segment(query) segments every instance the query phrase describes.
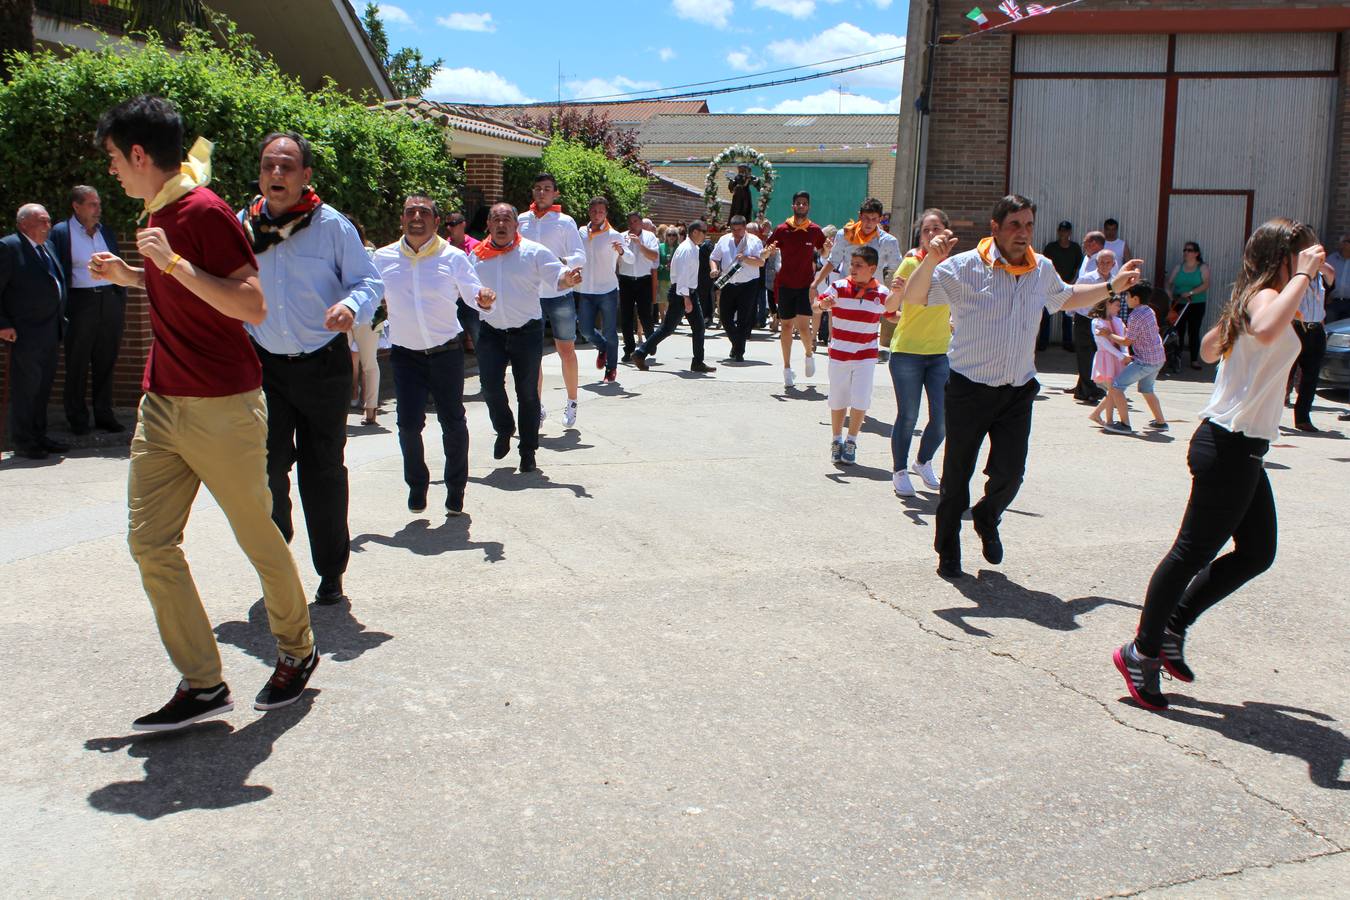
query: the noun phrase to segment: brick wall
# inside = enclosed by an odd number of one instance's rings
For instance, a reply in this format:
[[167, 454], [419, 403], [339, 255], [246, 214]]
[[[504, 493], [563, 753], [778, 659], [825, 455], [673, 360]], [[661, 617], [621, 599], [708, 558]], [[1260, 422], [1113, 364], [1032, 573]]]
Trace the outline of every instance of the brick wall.
[[469, 154], [464, 157], [465, 186], [476, 195], [481, 194], [483, 203], [495, 203], [503, 199], [503, 157], [491, 155]]

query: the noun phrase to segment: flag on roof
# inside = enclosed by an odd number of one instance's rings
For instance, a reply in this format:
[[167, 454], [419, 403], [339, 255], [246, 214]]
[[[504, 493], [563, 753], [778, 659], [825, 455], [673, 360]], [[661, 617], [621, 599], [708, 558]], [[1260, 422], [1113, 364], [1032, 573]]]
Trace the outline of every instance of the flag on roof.
[[979, 7], [975, 7], [966, 14], [966, 17], [982, 29], [989, 27], [989, 20]]

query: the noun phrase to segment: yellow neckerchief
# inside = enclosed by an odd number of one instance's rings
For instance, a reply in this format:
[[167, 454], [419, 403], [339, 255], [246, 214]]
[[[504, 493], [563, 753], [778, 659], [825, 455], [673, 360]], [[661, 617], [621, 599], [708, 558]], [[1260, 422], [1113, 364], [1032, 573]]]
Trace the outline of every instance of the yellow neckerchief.
[[1007, 271], [1011, 275], [1016, 277], [1030, 273], [1037, 268], [1037, 259], [1033, 249], [1028, 245], [1027, 252], [1027, 261], [1021, 264], [1011, 264], [1002, 257], [1001, 252], [997, 259], [993, 259], [994, 244], [992, 236], [981, 239], [977, 247], [977, 251], [986, 265]]
[[613, 230], [611, 225], [606, 218], [601, 229], [597, 230], [594, 225], [588, 223], [588, 232], [587, 237], [588, 243], [594, 237], [598, 235], [607, 233]]
[[167, 180], [154, 198], [146, 202], [143, 213], [137, 220], [138, 225], [156, 212], [180, 199], [193, 189], [208, 185], [211, 179], [211, 155], [213, 148], [213, 143], [202, 137], [198, 137], [189, 151], [187, 158], [181, 165], [179, 174]]
[[793, 230], [806, 232], [814, 223], [808, 218], [802, 225], [797, 225], [795, 221], [795, 216], [791, 216], [782, 224], [785, 226]]
[[434, 235], [419, 250], [415, 251], [409, 246], [406, 236], [400, 240], [399, 247], [401, 255], [414, 261], [440, 254], [446, 242], [440, 235]]
[[860, 221], [851, 221], [843, 227], [843, 233], [848, 242], [855, 245], [865, 245], [875, 238], [880, 228], [874, 228], [871, 232], [863, 233], [862, 228], [864, 224]]

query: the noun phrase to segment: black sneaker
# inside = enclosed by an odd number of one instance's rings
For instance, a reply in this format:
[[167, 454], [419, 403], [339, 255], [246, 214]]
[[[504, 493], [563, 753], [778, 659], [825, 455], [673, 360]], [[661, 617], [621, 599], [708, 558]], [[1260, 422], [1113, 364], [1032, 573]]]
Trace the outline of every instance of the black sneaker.
[[319, 655], [315, 647], [308, 656], [302, 659], [283, 654], [278, 660], [272, 676], [255, 699], [254, 708], [258, 710], [271, 710], [283, 707], [295, 702], [301, 695], [319, 661]]
[[202, 689], [192, 689], [182, 680], [173, 698], [158, 711], [136, 719], [133, 723], [133, 730], [148, 732], [165, 732], [180, 729], [209, 718], [233, 711], [233, 701], [227, 685], [223, 682], [213, 687]]
[[1185, 637], [1184, 633], [1178, 634], [1169, 628], [1164, 631], [1160, 647], [1160, 658], [1165, 669], [1177, 680], [1187, 683], [1192, 683], [1195, 679], [1194, 672], [1187, 664], [1184, 658], [1184, 649]]
[[511, 438], [515, 432], [509, 432], [505, 434], [498, 434], [495, 439], [493, 454], [494, 459], [501, 459], [505, 457], [509, 451]]
[[464, 498], [462, 494], [460, 495], [448, 495], [445, 503], [446, 515], [451, 517], [463, 515], [464, 506]]
[[421, 513], [426, 510], [427, 502], [427, 487], [422, 487], [418, 488], [409, 488], [408, 508], [411, 513]]
[[1143, 708], [1155, 711], [1162, 711], [1168, 709], [1168, 701], [1160, 688], [1160, 673], [1162, 664], [1160, 659], [1147, 657], [1139, 654], [1133, 641], [1113, 651], [1113, 660], [1116, 667], [1124, 678], [1131, 697]]

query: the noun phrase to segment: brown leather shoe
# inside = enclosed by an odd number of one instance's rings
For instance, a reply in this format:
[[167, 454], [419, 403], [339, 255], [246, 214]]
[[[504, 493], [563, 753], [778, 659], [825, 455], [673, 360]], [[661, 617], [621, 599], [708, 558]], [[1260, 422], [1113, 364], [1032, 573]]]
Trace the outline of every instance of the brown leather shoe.
[[635, 351], [632, 355], [632, 362], [640, 371], [647, 371], [650, 370], [646, 361], [646, 356], [640, 351]]
[[712, 373], [716, 371], [716, 367], [710, 366], [702, 362], [696, 362], [691, 365], [690, 370], [697, 373]]

